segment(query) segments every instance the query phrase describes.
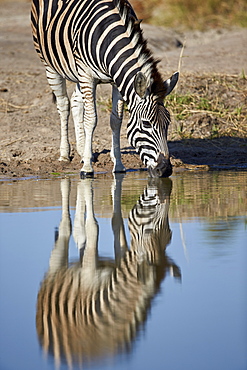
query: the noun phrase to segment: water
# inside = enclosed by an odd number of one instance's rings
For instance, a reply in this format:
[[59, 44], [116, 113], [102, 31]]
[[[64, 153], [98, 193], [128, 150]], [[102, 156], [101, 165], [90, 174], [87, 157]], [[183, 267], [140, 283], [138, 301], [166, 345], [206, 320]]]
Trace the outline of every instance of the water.
[[[246, 318], [247, 298], [246, 288], [247, 236], [246, 223], [247, 195], [247, 172], [178, 172], [168, 180], [155, 183], [148, 182], [146, 172], [129, 174], [114, 180], [111, 175], [98, 176], [93, 180], [79, 180], [74, 176], [69, 179], [5, 181], [0, 183], [0, 291], [1, 295], [0, 312], [0, 370], [69, 368], [78, 369], [119, 369], [219, 370], [247, 370], [247, 322]], [[66, 251], [69, 243], [70, 262], [78, 260], [78, 247], [85, 245], [83, 287], [84, 300], [80, 302], [78, 289], [72, 300], [72, 312], [68, 303], [73, 285], [69, 285], [69, 293], [62, 293], [61, 283], [65, 273], [59, 274], [57, 296], [63, 297], [63, 303], [54, 303], [53, 307], [44, 299], [39, 310], [37, 303], [38, 292], [43, 288], [49, 301], [51, 285], [43, 283], [50, 264], [52, 272], [59, 270], [59, 266], [66, 262]], [[105, 299], [105, 307], [92, 292], [98, 290], [99, 280], [115, 293], [113, 299]], [[73, 311], [73, 305], [87, 310], [87, 320]], [[114, 234], [112, 230], [112, 211], [115, 207], [114, 227], [117, 262], [114, 261]], [[100, 259], [86, 251], [95, 250], [97, 238]], [[134, 252], [126, 252], [124, 247], [123, 226], [127, 243]], [[79, 268], [74, 263], [68, 271], [74, 270], [74, 286]], [[114, 289], [109, 287], [109, 280], [114, 281]], [[94, 261], [100, 269], [93, 270]], [[60, 267], [65, 271], [69, 268]]]

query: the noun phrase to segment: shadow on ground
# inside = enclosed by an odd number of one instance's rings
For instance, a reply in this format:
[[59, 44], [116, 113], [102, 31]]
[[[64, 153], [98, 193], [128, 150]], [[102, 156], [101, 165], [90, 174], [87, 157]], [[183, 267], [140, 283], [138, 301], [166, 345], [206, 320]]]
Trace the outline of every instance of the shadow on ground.
[[247, 169], [247, 141], [245, 138], [231, 137], [221, 137], [223, 138], [211, 139], [184, 139], [177, 141], [170, 141], [169, 144], [170, 153], [174, 160], [175, 164], [179, 165], [179, 159], [182, 163], [196, 166], [199, 165], [208, 165], [210, 169]]

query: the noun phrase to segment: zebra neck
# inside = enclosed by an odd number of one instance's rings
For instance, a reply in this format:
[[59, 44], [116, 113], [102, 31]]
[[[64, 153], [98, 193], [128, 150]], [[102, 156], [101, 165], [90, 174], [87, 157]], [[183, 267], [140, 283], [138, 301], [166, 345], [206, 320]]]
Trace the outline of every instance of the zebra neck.
[[129, 76], [126, 78], [126, 82], [122, 85], [120, 84], [119, 86], [116, 82], [116, 84], [121, 95], [124, 101], [127, 105], [128, 110], [131, 114], [133, 112], [140, 101], [141, 99], [137, 94], [134, 88], [134, 77], [136, 76]]
[[132, 60], [123, 67], [123, 68], [116, 63], [116, 65], [110, 66], [108, 67], [108, 71], [122, 96], [128, 107], [129, 111], [132, 111], [141, 98], [137, 94], [134, 87], [134, 81], [136, 76], [138, 72], [142, 72], [146, 77], [148, 86], [151, 84], [153, 72], [153, 65], [152, 60], [148, 60], [147, 55], [139, 55], [135, 58], [132, 57]]
[[122, 90], [121, 93], [125, 102], [126, 102], [128, 109], [128, 110], [131, 114], [135, 109], [135, 108], [140, 100], [140, 99], [136, 93], [133, 87], [131, 90], [132, 91], [125, 92], [125, 94]]

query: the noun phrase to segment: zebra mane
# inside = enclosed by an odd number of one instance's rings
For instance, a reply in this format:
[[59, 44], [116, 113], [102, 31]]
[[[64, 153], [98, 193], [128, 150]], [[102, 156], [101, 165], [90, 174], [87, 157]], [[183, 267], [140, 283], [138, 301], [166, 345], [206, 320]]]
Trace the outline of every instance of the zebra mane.
[[151, 86], [151, 92], [159, 98], [163, 100], [165, 97], [165, 90], [163, 80], [157, 68], [159, 61], [154, 58], [152, 53], [147, 45], [147, 40], [143, 37], [143, 32], [140, 26], [141, 20], [138, 19], [131, 5], [128, 0], [113, 0], [115, 4], [119, 11], [121, 17], [125, 24], [127, 30], [130, 35], [130, 38], [135, 45], [135, 48], [138, 52], [139, 56], [139, 60], [142, 65], [142, 71], [146, 76]]

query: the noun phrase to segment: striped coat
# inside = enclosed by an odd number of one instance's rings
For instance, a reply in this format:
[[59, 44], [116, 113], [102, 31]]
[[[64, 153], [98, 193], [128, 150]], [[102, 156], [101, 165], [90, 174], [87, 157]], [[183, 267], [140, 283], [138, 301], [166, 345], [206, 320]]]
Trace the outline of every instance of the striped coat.
[[93, 175], [92, 158], [92, 144], [93, 132], [97, 123], [96, 102], [96, 86], [100, 83], [111, 83], [113, 87], [111, 120], [112, 138], [111, 156], [114, 164], [113, 172], [121, 172], [126, 171], [121, 161], [120, 142], [120, 133], [123, 111], [123, 101], [127, 104], [130, 115], [127, 130], [127, 135], [130, 143], [136, 150], [153, 177], [169, 176], [172, 170], [167, 143], [167, 133], [170, 117], [163, 103], [164, 97], [172, 91], [178, 79], [178, 72], [164, 82], [157, 68], [157, 64], [148, 48], [136, 16], [127, 0], [33, 0], [31, 14], [33, 37], [35, 48], [45, 66], [47, 78], [56, 99], [61, 121], [61, 135], [60, 160], [68, 160], [70, 151], [68, 136], [68, 121], [70, 105], [66, 90], [65, 80], [74, 81], [77, 85], [71, 99], [71, 109], [75, 126], [77, 149], [84, 163], [81, 171], [82, 177]]

